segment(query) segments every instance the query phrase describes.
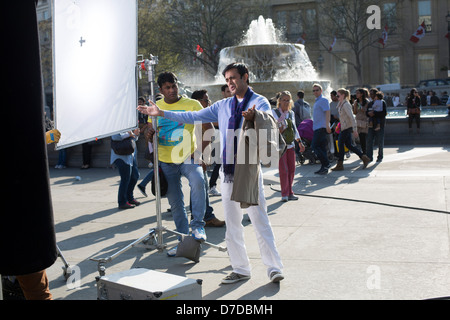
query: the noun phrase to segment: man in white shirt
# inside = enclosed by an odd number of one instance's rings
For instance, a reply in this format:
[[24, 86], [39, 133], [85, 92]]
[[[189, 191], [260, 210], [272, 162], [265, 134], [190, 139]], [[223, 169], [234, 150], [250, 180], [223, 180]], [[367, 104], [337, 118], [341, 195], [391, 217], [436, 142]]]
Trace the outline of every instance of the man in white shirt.
[[[234, 161], [237, 151], [237, 143], [235, 143], [235, 130], [241, 128], [244, 118], [248, 121], [254, 120], [256, 110], [267, 113], [271, 113], [270, 104], [266, 98], [252, 91], [249, 85], [249, 72], [246, 66], [240, 63], [233, 63], [226, 67], [223, 74], [233, 97], [218, 101], [208, 108], [195, 112], [184, 112], [180, 113], [161, 110], [151, 102], [149, 107], [139, 105], [138, 110], [146, 115], [164, 117], [170, 120], [183, 123], [208, 122], [218, 122], [223, 150], [222, 158], [223, 164], [220, 173], [221, 179], [222, 197], [226, 226], [226, 243], [233, 272], [222, 280], [222, 284], [229, 284], [244, 280], [250, 279], [251, 273], [251, 268], [244, 241], [244, 228], [242, 224], [243, 212], [238, 202], [230, 200], [233, 188], [234, 170]], [[275, 243], [273, 231], [268, 218], [267, 208], [264, 190], [262, 173], [260, 170], [259, 179], [259, 206], [252, 206], [246, 209], [256, 233], [262, 259], [267, 268], [267, 273], [271, 282], [278, 282], [284, 279], [282, 272], [283, 265]]]

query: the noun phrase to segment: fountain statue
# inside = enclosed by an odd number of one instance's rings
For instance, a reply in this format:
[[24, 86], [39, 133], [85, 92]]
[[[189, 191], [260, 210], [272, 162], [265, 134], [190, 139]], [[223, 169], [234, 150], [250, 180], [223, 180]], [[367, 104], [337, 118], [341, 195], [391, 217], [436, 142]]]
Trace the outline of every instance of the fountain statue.
[[[243, 62], [248, 66], [250, 73], [250, 86], [258, 93], [270, 98], [275, 96], [277, 92], [288, 90], [296, 101], [296, 94], [299, 89], [305, 90], [306, 101], [313, 102], [312, 89], [313, 83], [320, 83], [326, 92], [330, 85], [329, 81], [319, 80], [319, 76], [313, 66], [303, 44], [282, 43], [280, 32], [275, 27], [271, 19], [265, 19], [261, 16], [256, 20], [252, 21], [248, 30], [244, 36], [242, 41], [239, 45], [222, 49], [220, 53], [218, 72], [215, 78], [215, 84], [201, 87], [208, 90], [212, 102], [221, 99], [220, 87], [225, 84], [222, 72], [227, 65], [234, 62]], [[193, 88], [200, 89], [200, 85], [192, 85]]]

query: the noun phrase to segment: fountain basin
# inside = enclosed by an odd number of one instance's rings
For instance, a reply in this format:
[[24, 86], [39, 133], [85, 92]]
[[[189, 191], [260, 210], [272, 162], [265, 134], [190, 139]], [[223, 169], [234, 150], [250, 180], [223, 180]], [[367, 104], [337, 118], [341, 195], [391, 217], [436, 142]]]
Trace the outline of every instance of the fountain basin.
[[415, 120], [413, 123], [411, 132], [409, 129], [408, 122], [408, 118], [404, 117], [391, 118], [387, 118], [385, 130], [385, 145], [389, 146], [402, 145], [410, 145], [412, 146], [417, 145], [426, 146], [433, 145], [437, 146], [443, 145], [447, 146], [450, 145], [450, 116], [429, 116], [425, 117], [421, 117], [421, 126], [420, 133], [417, 132]]
[[[424, 106], [426, 107], [421, 107], [421, 118], [428, 117], [447, 117], [447, 116], [449, 112], [447, 107], [445, 106]], [[407, 107], [392, 107], [387, 110], [388, 114], [387, 117], [393, 119], [401, 119], [407, 117]]]
[[221, 51], [218, 72], [216, 76], [216, 80], [220, 81], [223, 77], [221, 73], [228, 64], [235, 62], [241, 62], [247, 64], [250, 74], [250, 82], [294, 81], [311, 80], [317, 80], [318, 76], [309, 58], [303, 45], [299, 44], [280, 43], [274, 44], [243, 45], [225, 48]]

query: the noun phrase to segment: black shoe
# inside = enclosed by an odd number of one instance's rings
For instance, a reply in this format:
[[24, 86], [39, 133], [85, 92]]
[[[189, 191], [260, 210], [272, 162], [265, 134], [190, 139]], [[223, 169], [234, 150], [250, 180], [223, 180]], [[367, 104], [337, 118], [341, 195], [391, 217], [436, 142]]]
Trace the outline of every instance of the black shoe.
[[26, 300], [22, 290], [17, 280], [12, 281], [7, 277], [2, 275], [1, 279], [2, 283], [3, 295], [3, 299], [6, 300]]
[[328, 174], [328, 169], [327, 169], [324, 167], [319, 170], [320, 171], [315, 172], [315, 174], [324, 175]]
[[126, 204], [119, 206], [119, 209], [122, 210], [131, 209], [135, 208], [135, 205], [133, 205], [127, 202]]
[[128, 202], [128, 203], [135, 206], [139, 206], [141, 203], [135, 199], [132, 200]]
[[148, 197], [147, 193], [146, 195], [145, 187], [140, 185], [137, 185], [137, 187], [145, 197]]
[[377, 158], [376, 162], [380, 163], [380, 161], [381, 163], [383, 159], [381, 158]]

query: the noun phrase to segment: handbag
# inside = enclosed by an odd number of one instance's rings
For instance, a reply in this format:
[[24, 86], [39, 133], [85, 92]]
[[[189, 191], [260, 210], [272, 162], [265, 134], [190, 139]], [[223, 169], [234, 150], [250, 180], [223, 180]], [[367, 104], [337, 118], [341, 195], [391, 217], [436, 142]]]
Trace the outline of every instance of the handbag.
[[[160, 194], [162, 198], [163, 197], [167, 194], [168, 188], [168, 184], [164, 174], [160, 166], [158, 171], [159, 173]], [[156, 185], [155, 180], [155, 176], [154, 174], [151, 183], [151, 191], [154, 196], [156, 196], [155, 187]]]
[[[290, 118], [285, 119], [286, 123], [285, 125], [285, 129], [283, 130], [282, 135], [287, 145], [289, 145], [293, 143], [295, 139], [295, 135], [293, 123], [291, 119], [295, 117], [293, 112], [289, 110], [289, 114]], [[281, 117], [281, 112], [277, 109], [274, 111], [277, 113], [278, 117]], [[280, 130], [282, 129], [279, 126]]]
[[419, 108], [409, 108], [408, 111], [408, 115], [420, 115], [421, 111], [421, 109]]
[[365, 129], [368, 128], [368, 120], [362, 120], [356, 119], [357, 124], [357, 128]]
[[129, 155], [133, 154], [136, 148], [136, 142], [134, 138], [130, 137], [120, 141], [111, 140], [111, 147], [116, 154], [119, 155]]

